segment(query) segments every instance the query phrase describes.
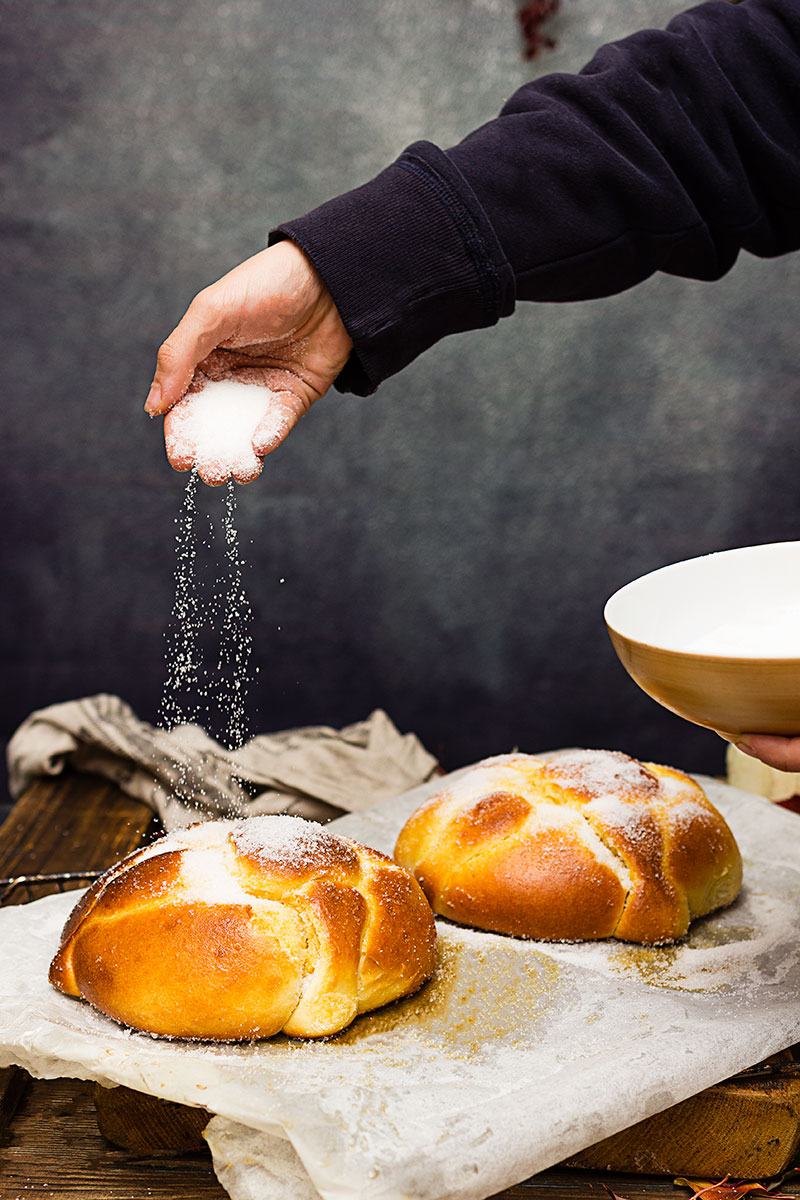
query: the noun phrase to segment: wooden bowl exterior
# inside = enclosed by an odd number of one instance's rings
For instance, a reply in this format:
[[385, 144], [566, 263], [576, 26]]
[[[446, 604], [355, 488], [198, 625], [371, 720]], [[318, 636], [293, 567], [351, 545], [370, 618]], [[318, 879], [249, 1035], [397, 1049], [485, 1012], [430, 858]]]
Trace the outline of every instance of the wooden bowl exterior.
[[746, 733], [766, 733], [793, 736], [800, 735], [800, 658], [738, 658], [686, 653], [652, 646], [628, 638], [607, 625], [614, 647], [622, 665], [642, 690], [670, 711], [691, 722], [714, 730], [733, 742]]

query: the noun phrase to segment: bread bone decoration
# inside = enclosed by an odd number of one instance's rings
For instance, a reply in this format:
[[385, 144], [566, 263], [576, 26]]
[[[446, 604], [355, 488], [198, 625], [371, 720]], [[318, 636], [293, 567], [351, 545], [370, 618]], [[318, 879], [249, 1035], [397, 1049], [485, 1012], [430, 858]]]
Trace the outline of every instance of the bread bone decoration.
[[202, 823], [174, 833], [130, 855], [104, 874], [80, 901], [67, 922], [50, 969], [50, 981], [65, 994], [82, 997], [118, 1022], [160, 1036], [222, 1040], [266, 1038], [280, 1031], [295, 1037], [320, 1037], [340, 1032], [359, 1014], [415, 991], [434, 971], [435, 927], [430, 908], [415, 879], [384, 855], [297, 817], [258, 816]]
[[669, 942], [686, 934], [690, 921], [732, 902], [741, 886], [741, 856], [729, 827], [695, 781], [675, 769], [637, 761], [619, 752], [567, 751], [547, 760], [519, 753], [485, 760], [459, 777], [412, 814], [399, 835], [394, 858], [417, 876], [435, 912], [462, 924], [534, 939], [576, 941], [611, 937], [649, 944]]

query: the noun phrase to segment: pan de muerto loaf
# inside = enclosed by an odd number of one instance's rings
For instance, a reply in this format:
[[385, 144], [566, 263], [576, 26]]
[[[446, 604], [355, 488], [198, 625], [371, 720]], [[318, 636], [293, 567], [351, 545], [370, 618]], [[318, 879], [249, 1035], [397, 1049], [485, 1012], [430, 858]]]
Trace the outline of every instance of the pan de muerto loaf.
[[435, 912], [463, 924], [529, 938], [576, 941], [612, 937], [640, 943], [662, 943], [684, 936], [691, 920], [732, 902], [741, 886], [741, 858], [730, 828], [693, 779], [674, 769], [634, 760], [619, 752], [568, 751], [547, 760], [521, 754], [486, 759], [456, 779], [416, 811], [401, 830], [394, 858], [418, 878]]
[[120, 1023], [157, 1035], [220, 1040], [266, 1038], [280, 1031], [295, 1037], [321, 1037], [339, 1032], [359, 1014], [415, 991], [433, 973], [436, 931], [429, 905], [415, 880], [386, 856], [307, 821], [287, 816], [259, 816], [247, 819], [207, 822], [169, 835], [126, 858], [105, 873], [83, 897], [67, 921], [49, 979], [60, 991], [83, 998]]

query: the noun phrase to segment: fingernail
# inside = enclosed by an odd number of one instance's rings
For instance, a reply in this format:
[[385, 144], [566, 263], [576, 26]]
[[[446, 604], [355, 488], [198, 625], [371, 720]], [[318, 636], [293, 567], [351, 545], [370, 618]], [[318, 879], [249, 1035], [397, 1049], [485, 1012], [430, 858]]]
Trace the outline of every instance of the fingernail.
[[157, 411], [161, 400], [161, 384], [154, 382], [151, 386], [144, 408], [150, 415], [154, 415]]
[[755, 753], [748, 743], [744, 741], [740, 741], [735, 743], [736, 748], [741, 752], [752, 757], [756, 757]]

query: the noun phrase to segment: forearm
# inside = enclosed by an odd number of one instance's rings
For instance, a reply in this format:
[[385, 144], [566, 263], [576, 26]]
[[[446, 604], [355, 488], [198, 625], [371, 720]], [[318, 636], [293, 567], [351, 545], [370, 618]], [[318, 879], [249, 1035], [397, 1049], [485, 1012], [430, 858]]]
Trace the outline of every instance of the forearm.
[[324, 277], [356, 348], [336, 386], [365, 394], [446, 334], [492, 324], [512, 311], [515, 299], [548, 301], [587, 299], [624, 290], [658, 271], [715, 280], [731, 267], [741, 248], [765, 257], [796, 249], [800, 238], [800, 0], [746, 0], [736, 7], [720, 0], [682, 14], [664, 31], [647, 31], [602, 49], [579, 76], [553, 75], [524, 86], [511, 99], [498, 117], [447, 152], [419, 142], [373, 181], [276, 231], [297, 241]]

